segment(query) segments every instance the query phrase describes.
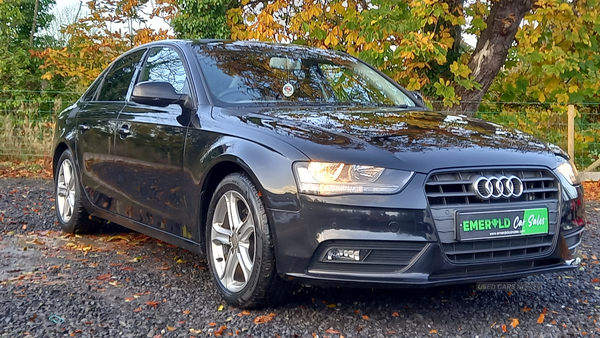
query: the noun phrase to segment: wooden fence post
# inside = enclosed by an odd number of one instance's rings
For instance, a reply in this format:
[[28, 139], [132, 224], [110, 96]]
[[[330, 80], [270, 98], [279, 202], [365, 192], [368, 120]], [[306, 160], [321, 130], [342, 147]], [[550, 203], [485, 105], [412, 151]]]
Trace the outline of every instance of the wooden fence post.
[[567, 150], [568, 154], [573, 162], [574, 162], [575, 157], [574, 156], [574, 134], [575, 130], [574, 123], [575, 113], [575, 109], [574, 105], [568, 105], [568, 148]]

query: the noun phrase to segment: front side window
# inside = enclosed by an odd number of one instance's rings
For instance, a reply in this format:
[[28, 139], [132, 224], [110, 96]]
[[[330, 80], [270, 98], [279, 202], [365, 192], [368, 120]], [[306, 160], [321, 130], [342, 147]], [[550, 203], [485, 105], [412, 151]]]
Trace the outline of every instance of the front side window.
[[127, 94], [129, 88], [137, 67], [145, 50], [139, 50], [123, 57], [115, 62], [105, 77], [97, 99], [99, 101], [125, 101]]
[[143, 68], [142, 69], [138, 82], [150, 81], [155, 82], [167, 82], [172, 84], [178, 94], [189, 94], [189, 87], [187, 84], [187, 78], [183, 61], [179, 55], [174, 49], [167, 47], [157, 47], [151, 49], [149, 55]]
[[365, 64], [352, 57], [331, 52], [293, 47], [280, 50], [265, 48], [240, 48], [234, 45], [217, 45], [215, 46], [196, 46], [198, 59], [210, 91], [217, 100], [227, 104], [295, 103], [300, 104], [334, 104], [368, 106], [391, 106], [414, 107], [415, 103], [399, 87]]

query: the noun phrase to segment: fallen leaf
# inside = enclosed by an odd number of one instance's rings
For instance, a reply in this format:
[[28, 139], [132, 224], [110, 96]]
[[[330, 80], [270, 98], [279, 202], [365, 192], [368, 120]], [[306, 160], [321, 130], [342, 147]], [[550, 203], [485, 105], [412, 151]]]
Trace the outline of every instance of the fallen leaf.
[[224, 307], [224, 305], [220, 304], [217, 309], [219, 311], [223, 311]]
[[600, 279], [596, 278], [595, 278], [590, 282], [595, 283], [599, 283], [600, 281]]
[[216, 337], [220, 337], [223, 333], [224, 331], [227, 327], [224, 325], [219, 328], [219, 329], [214, 332], [214, 336]]
[[341, 332], [337, 330], [332, 329], [334, 328], [330, 328], [326, 330], [325, 333], [332, 334], [340, 334]]
[[125, 302], [129, 302], [135, 300], [135, 297], [127, 297], [126, 299], [125, 297]]
[[502, 331], [506, 333], [507, 332], [507, 328], [505, 324], [503, 324], [502, 327]]
[[255, 324], [259, 324], [266, 323], [272, 320], [276, 315], [275, 313], [270, 313], [267, 315], [259, 316], [254, 319], [253, 321]]
[[507, 295], [510, 296], [512, 296], [512, 291], [508, 291]]
[[189, 310], [185, 310], [184, 309], [183, 314], [187, 315], [191, 313], [191, 311]]
[[216, 322], [211, 322], [207, 325], [210, 327], [215, 327], [216, 326]]
[[393, 315], [391, 316], [395, 317], [399, 317], [399, 313], [397, 312], [395, 312], [391, 314]]
[[519, 324], [519, 320], [517, 318], [513, 318], [510, 324], [513, 328], [516, 328]]
[[185, 263], [185, 261], [181, 259], [179, 259], [175, 261], [177, 262], [175, 263], [181, 264]]
[[433, 329], [428, 332], [431, 334], [437, 334], [438, 333], [436, 329]]
[[251, 313], [250, 311], [244, 310], [238, 314], [238, 317], [241, 317], [246, 315], [250, 315]]
[[196, 330], [197, 329], [190, 328], [189, 331], [190, 333], [195, 334], [200, 334], [202, 331], [200, 329]]
[[111, 278], [113, 274], [109, 273], [107, 274], [100, 275], [95, 278], [98, 280], [107, 280]]
[[156, 310], [157, 306], [161, 303], [160, 302], [152, 301], [148, 301], [146, 304], [149, 306], [151, 306], [155, 308]]
[[162, 267], [157, 267], [157, 270], [169, 270], [169, 267], [167, 266], [160, 266]]
[[326, 305], [328, 308], [335, 308], [336, 306], [336, 304], [330, 304]]
[[545, 314], [543, 313], [541, 313], [537, 320], [538, 325], [539, 324], [542, 324], [543, 323], [545, 318]]
[[520, 311], [525, 312], [529, 312], [531, 311], [531, 307], [530, 309], [526, 304], [523, 309]]
[[174, 331], [178, 328], [175, 327], [167, 326], [167, 330], [170, 331]]
[[555, 325], [558, 323], [554, 320], [553, 319], [550, 323], [554, 325]]
[[369, 320], [369, 316], [368, 315], [364, 315], [361, 317], [365, 320]]
[[142, 308], [140, 307], [135, 309], [134, 308], [133, 312], [138, 312], [142, 311]]
[[135, 268], [131, 267], [121, 267], [120, 270], [127, 271], [135, 271]]

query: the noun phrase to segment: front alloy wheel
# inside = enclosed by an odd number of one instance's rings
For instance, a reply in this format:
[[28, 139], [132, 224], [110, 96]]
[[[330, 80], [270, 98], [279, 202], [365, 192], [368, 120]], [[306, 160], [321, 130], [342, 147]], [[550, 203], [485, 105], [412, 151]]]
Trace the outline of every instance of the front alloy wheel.
[[211, 242], [212, 262], [218, 278], [224, 287], [231, 292], [240, 292], [247, 284], [253, 271], [255, 256], [255, 231], [253, 215], [245, 199], [239, 192], [232, 190], [222, 195], [218, 201], [212, 221]]
[[282, 303], [286, 300], [290, 290], [290, 284], [281, 279], [275, 270], [275, 257], [272, 239], [265, 209], [257, 190], [249, 177], [241, 173], [234, 173], [225, 177], [217, 187], [212, 197], [209, 207], [206, 228], [206, 246], [209, 266], [214, 283], [226, 302], [234, 306], [242, 308], [255, 308]]

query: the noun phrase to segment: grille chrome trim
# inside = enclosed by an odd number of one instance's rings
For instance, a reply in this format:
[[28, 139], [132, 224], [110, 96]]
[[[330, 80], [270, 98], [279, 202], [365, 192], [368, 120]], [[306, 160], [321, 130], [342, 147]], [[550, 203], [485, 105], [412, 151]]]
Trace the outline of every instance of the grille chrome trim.
[[[558, 200], [558, 182], [556, 178], [549, 170], [543, 169], [484, 169], [482, 170], [460, 170], [437, 172], [430, 174], [425, 185], [425, 190], [430, 206], [447, 205], [480, 204], [503, 203], [548, 200]], [[521, 195], [517, 197], [490, 199], [482, 199], [477, 193], [473, 187], [474, 178], [482, 176], [493, 176], [496, 175], [510, 177], [512, 174], [522, 181], [524, 190]]]

